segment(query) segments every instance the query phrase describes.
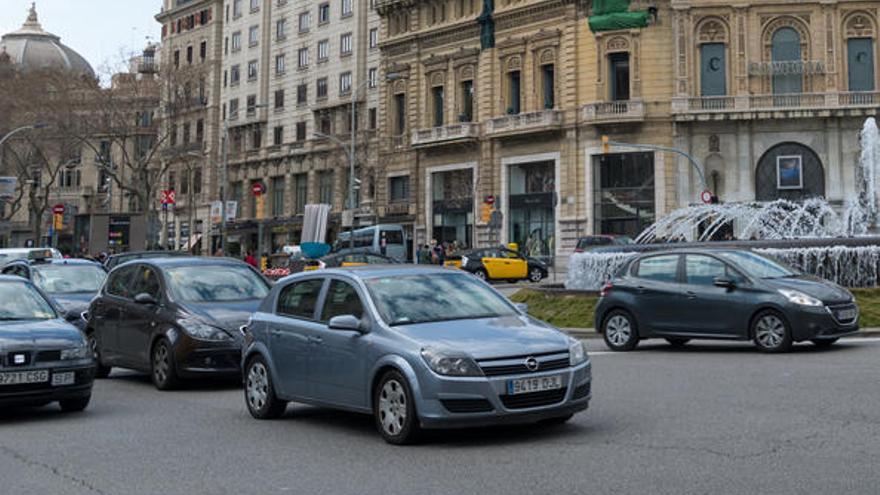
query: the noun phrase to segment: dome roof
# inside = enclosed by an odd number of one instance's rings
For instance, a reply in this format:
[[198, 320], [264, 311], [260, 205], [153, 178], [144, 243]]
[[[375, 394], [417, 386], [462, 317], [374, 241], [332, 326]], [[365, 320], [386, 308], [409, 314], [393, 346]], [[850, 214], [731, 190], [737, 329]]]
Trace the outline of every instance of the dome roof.
[[39, 22], [34, 4], [32, 4], [27, 20], [19, 30], [3, 35], [0, 41], [0, 58], [9, 57], [14, 64], [24, 71], [48, 69], [58, 69], [88, 76], [94, 78], [95, 74], [90, 64], [79, 54], [60, 42], [60, 38], [43, 30]]

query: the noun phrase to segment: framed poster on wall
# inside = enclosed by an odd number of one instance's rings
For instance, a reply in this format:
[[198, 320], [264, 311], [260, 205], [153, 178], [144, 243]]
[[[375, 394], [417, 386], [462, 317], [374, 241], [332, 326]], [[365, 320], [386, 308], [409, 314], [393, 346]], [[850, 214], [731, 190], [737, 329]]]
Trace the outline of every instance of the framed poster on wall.
[[786, 155], [777, 157], [777, 189], [782, 190], [799, 190], [803, 188], [803, 173], [802, 156], [798, 155]]

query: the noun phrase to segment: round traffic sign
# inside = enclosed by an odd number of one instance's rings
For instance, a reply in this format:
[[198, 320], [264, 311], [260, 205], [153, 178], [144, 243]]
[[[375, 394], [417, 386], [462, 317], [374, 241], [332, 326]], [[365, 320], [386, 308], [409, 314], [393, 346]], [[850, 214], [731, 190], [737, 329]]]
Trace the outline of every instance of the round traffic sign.
[[255, 182], [252, 186], [252, 191], [253, 195], [258, 196], [264, 194], [266, 190], [265, 185], [261, 182]]
[[65, 206], [62, 204], [57, 204], [55, 205], [54, 205], [52, 210], [54, 214], [59, 215], [63, 215], [65, 212]]
[[492, 205], [495, 203], [495, 199], [496, 199], [494, 195], [487, 195], [484, 200], [485, 204]]
[[706, 204], [710, 204], [712, 201], [713, 196], [712, 192], [708, 190], [705, 190], [701, 192], [700, 197], [702, 201]]

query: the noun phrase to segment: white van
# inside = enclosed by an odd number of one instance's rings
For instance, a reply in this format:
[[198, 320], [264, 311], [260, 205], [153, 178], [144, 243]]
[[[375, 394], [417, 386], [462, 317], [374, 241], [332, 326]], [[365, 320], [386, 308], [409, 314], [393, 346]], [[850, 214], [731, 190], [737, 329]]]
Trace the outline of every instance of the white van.
[[395, 224], [382, 224], [354, 230], [353, 248], [350, 243], [351, 231], [341, 231], [334, 245], [334, 252], [340, 253], [361, 252], [369, 252], [382, 254], [404, 264], [407, 260], [407, 247], [406, 236], [403, 226]]

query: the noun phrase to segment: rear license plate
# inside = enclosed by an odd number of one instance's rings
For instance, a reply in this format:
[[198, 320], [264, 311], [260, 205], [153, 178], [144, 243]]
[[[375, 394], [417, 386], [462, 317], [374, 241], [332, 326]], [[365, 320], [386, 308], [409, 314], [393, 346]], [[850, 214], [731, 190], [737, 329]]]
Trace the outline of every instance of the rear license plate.
[[844, 310], [839, 310], [837, 313], [837, 318], [840, 320], [849, 320], [854, 319], [857, 315], [856, 309], [846, 309]]
[[63, 372], [61, 373], [56, 373], [52, 375], [52, 386], [60, 386], [71, 385], [75, 383], [75, 372]]
[[562, 375], [554, 375], [552, 376], [532, 377], [528, 378], [518, 379], [508, 381], [507, 389], [508, 395], [514, 395], [559, 389], [562, 388]]
[[48, 370], [40, 370], [36, 371], [30, 371], [10, 372], [0, 373], [0, 386], [5, 385], [10, 385], [27, 384], [48, 382], [49, 378], [49, 374]]

